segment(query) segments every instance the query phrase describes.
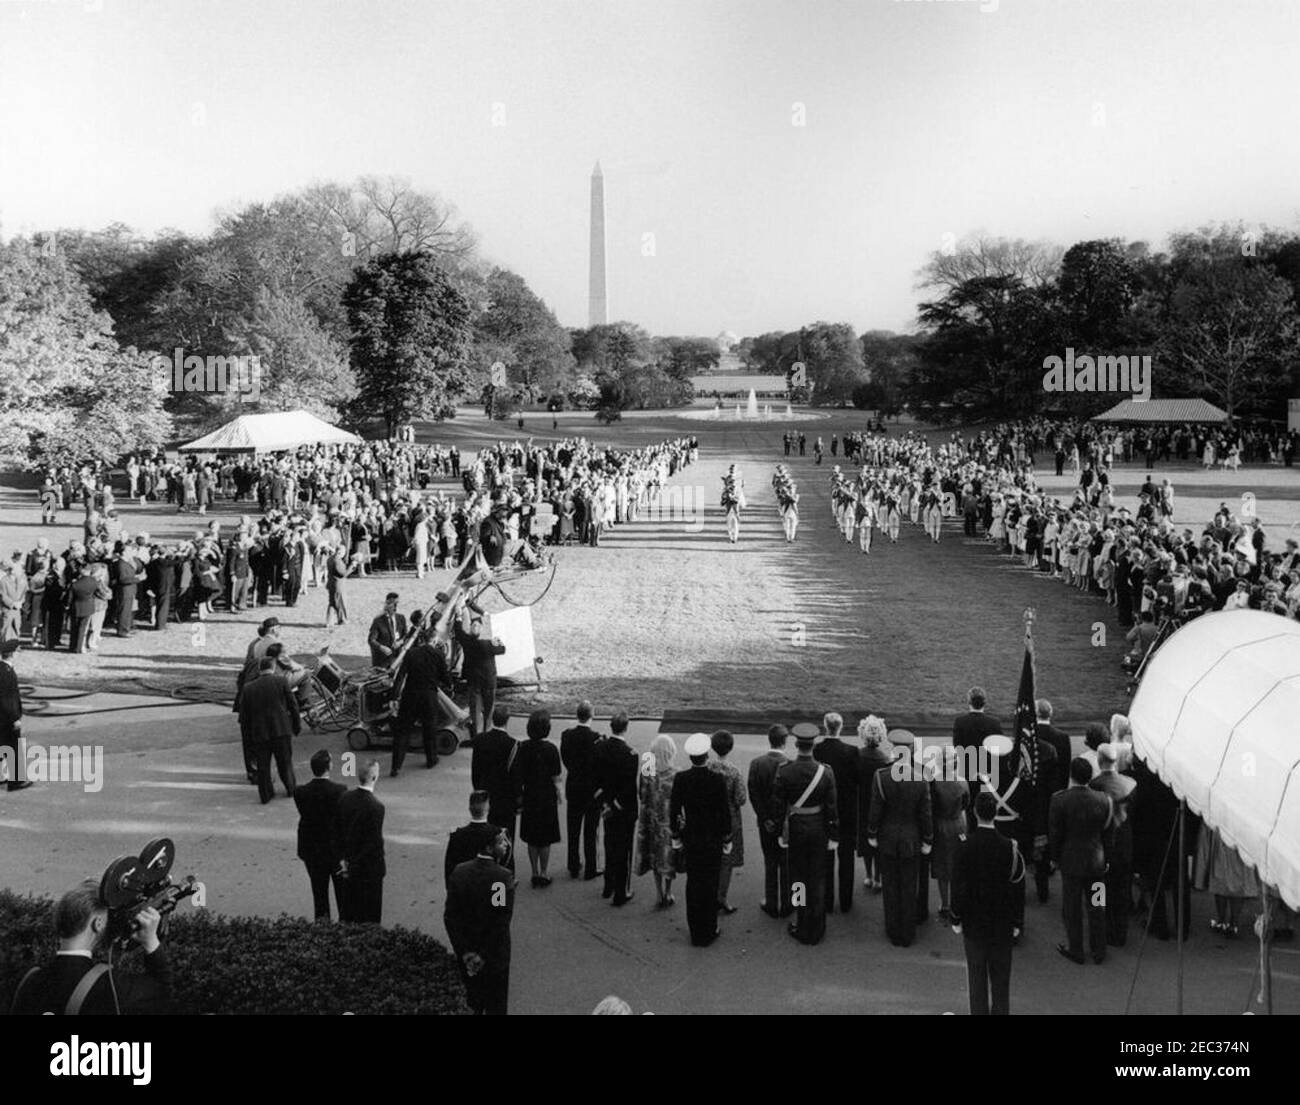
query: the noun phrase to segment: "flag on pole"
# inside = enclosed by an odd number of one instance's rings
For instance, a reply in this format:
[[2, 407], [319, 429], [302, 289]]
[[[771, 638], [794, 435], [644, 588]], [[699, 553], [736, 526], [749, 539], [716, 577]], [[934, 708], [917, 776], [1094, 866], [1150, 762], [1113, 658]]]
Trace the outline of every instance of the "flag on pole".
[[1036, 786], [1038, 774], [1037, 716], [1035, 702], [1035, 676], [1032, 625], [1034, 618], [1032, 608], [1025, 611], [1025, 649], [1017, 700], [1013, 743], [1014, 761], [1022, 774], [1027, 773], [1028, 782]]

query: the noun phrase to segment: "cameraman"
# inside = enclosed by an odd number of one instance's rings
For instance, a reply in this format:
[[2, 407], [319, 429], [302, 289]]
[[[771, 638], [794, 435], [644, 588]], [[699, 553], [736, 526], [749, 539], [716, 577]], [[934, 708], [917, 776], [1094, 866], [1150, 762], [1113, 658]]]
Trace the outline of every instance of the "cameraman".
[[94, 951], [105, 939], [109, 924], [109, 911], [100, 898], [99, 883], [88, 879], [62, 897], [53, 911], [59, 949], [53, 961], [40, 968], [33, 968], [17, 987], [11, 1014], [101, 1015], [163, 1013], [169, 1011], [172, 982], [172, 968], [157, 936], [161, 915], [153, 908], [142, 909], [133, 919], [131, 937], [144, 951], [145, 974], [116, 974], [108, 964], [94, 962]]

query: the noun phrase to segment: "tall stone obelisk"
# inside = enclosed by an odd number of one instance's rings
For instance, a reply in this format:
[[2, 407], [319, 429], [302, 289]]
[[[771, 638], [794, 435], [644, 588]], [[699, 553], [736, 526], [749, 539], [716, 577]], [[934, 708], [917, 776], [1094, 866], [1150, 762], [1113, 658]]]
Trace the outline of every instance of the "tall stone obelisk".
[[589, 316], [588, 321], [589, 326], [606, 325], [608, 320], [606, 273], [605, 213], [603, 179], [599, 161], [592, 170], [590, 190]]

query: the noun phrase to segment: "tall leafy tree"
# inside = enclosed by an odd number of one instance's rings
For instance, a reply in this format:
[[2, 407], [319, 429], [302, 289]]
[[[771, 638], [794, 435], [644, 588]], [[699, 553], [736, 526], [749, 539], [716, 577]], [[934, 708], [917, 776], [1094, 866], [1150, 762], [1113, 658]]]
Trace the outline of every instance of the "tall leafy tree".
[[41, 243], [18, 239], [0, 247], [0, 463], [36, 466], [99, 460], [110, 464], [127, 453], [163, 443], [172, 429], [163, 405], [170, 383], [169, 375], [153, 370], [148, 358], [132, 347], [123, 350], [114, 338], [110, 316], [94, 309], [89, 292], [52, 240]]
[[315, 314], [299, 299], [284, 293], [273, 293], [263, 288], [250, 315], [236, 320], [229, 336], [236, 353], [257, 357], [261, 373], [259, 396], [254, 409], [264, 411], [305, 409], [328, 421], [337, 420], [357, 391], [346, 350], [322, 325]]
[[357, 270], [342, 297], [351, 330], [350, 355], [359, 390], [353, 407], [358, 417], [383, 419], [390, 434], [399, 423], [415, 418], [445, 417], [466, 393], [471, 336], [471, 304], [436, 261], [427, 253], [382, 254]]

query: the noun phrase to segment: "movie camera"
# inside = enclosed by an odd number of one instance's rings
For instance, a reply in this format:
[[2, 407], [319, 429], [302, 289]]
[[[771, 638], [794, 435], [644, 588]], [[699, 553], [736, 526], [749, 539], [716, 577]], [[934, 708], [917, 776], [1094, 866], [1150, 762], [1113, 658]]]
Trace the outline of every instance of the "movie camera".
[[200, 889], [194, 875], [190, 875], [177, 884], [169, 878], [175, 857], [175, 845], [169, 838], [159, 838], [149, 842], [138, 856], [125, 856], [114, 860], [104, 872], [100, 886], [100, 897], [109, 910], [107, 939], [123, 949], [131, 942], [136, 916], [144, 909], [153, 908], [162, 915], [159, 932], [164, 932], [168, 917], [182, 900], [195, 894]]

